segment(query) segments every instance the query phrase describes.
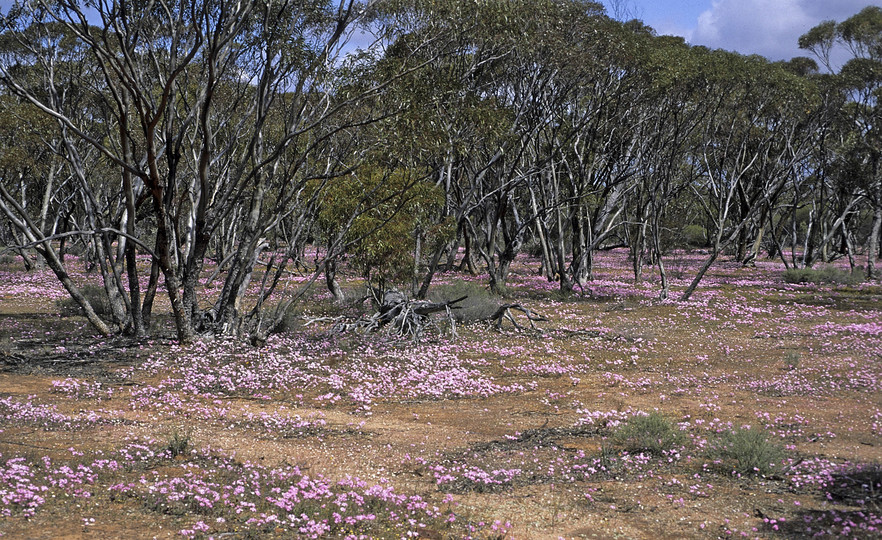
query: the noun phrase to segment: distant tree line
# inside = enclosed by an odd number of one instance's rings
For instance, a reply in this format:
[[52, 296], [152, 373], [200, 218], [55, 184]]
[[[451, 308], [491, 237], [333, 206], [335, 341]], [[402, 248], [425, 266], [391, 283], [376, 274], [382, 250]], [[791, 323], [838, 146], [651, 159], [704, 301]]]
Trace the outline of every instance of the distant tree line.
[[[209, 333], [265, 340], [290, 306], [320, 279], [342, 300], [337, 269], [344, 260], [368, 279], [406, 283], [416, 297], [425, 297], [436, 271], [486, 272], [491, 290], [503, 291], [515, 256], [529, 250], [542, 262], [539, 270], [565, 293], [589, 287], [598, 250], [628, 248], [635, 281], [657, 271], [662, 299], [670, 293], [663, 256], [676, 248], [702, 248], [707, 259], [680, 298], [687, 300], [716, 259], [724, 253], [749, 266], [761, 253], [800, 268], [843, 257], [875, 280], [882, 232], [882, 189], [879, 98], [882, 90], [882, 8], [868, 7], [843, 22], [826, 21], [800, 38], [799, 46], [812, 56], [780, 62], [688, 45], [680, 37], [660, 36], [639, 21], [615, 21], [597, 3], [577, 0], [307, 0], [117, 1], [89, 3], [35, 0], [13, 5], [0, 19], [0, 239], [27, 264], [43, 264], [52, 270], [100, 333], [148, 334], [157, 293], [167, 294], [181, 342]], [[100, 274], [111, 310], [100, 316], [69, 274], [65, 253], [74, 249]], [[292, 270], [307, 268], [309, 278], [296, 290], [278, 290]], [[218, 286], [209, 299], [203, 290], [208, 260], [218, 265], [209, 279]], [[848, 50], [849, 60], [838, 70], [832, 61], [836, 50]]]

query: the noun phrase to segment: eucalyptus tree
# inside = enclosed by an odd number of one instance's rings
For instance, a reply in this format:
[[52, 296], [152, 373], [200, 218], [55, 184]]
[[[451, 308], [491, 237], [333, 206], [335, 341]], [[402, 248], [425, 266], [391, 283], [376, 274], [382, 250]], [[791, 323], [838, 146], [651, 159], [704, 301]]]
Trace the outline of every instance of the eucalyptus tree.
[[572, 71], [574, 51], [581, 51], [579, 40], [588, 35], [602, 12], [600, 5], [589, 2], [570, 1], [566, 2], [497, 2], [477, 36], [484, 46], [496, 52], [496, 57], [476, 74], [482, 102], [493, 106], [492, 123], [495, 137], [485, 139], [472, 150], [473, 163], [471, 167], [468, 210], [463, 212], [464, 230], [486, 266], [491, 290], [498, 291], [504, 286], [511, 264], [523, 247], [529, 228], [540, 213], [535, 207], [524, 203], [530, 182], [542, 173], [549, 158], [546, 148], [539, 147], [540, 132], [554, 122], [553, 105], [566, 99], [573, 83], [564, 72]]
[[706, 99], [711, 110], [701, 128], [701, 146], [696, 157], [703, 166], [701, 183], [694, 188], [703, 204], [711, 229], [712, 245], [708, 256], [682, 297], [685, 301], [691, 296], [707, 271], [723, 250], [741, 241], [746, 242], [744, 231], [760, 223], [763, 211], [768, 211], [782, 192], [798, 164], [806, 159], [810, 146], [804, 118], [811, 95], [800, 79], [781, 67], [758, 57], [746, 57], [721, 51], [706, 53], [715, 70], [707, 74]]
[[[843, 99], [838, 83], [831, 75], [820, 74], [816, 63], [808, 58], [796, 58], [779, 65], [797, 76], [815, 97], [808, 103], [804, 133], [810, 140], [810, 152], [802, 162], [797, 163], [776, 208], [766, 214], [769, 233], [770, 255], [779, 255], [785, 266], [811, 266], [819, 257], [829, 261], [828, 244], [838, 228], [828, 226], [848, 218], [860, 196], [833, 179], [834, 148], [842, 132], [836, 126]], [[790, 245], [789, 259], [785, 253], [784, 246]]]
[[[868, 205], [872, 216], [867, 242], [867, 277], [874, 280], [879, 277], [876, 260], [879, 256], [882, 227], [882, 173], [879, 168], [882, 155], [882, 137], [879, 130], [880, 117], [879, 100], [882, 95], [882, 8], [869, 6], [843, 22], [825, 21], [800, 37], [799, 44], [801, 48], [811, 51], [833, 72], [833, 66], [830, 57], [837, 47], [844, 48], [852, 55], [836, 76], [843, 98], [838, 125], [843, 131], [839, 138], [841, 142], [835, 149], [836, 156], [832, 163], [833, 168], [838, 170], [840, 179], [857, 188]], [[846, 227], [847, 214], [836, 220], [835, 228]], [[844, 230], [843, 235], [848, 238], [849, 232]]]
[[[535, 14], [509, 55], [499, 60], [496, 101], [513, 119], [504, 153], [485, 154], [497, 160], [490, 179], [492, 196], [483, 199], [491, 204], [476, 207], [476, 214], [483, 218], [479, 244], [492, 284], [504, 281], [507, 268], [523, 244], [527, 231], [532, 229], [542, 251], [543, 270], [548, 278], [559, 281], [561, 289], [568, 292], [576, 285], [584, 288], [591, 277], [591, 254], [616, 230], [623, 196], [630, 188], [637, 156], [636, 126], [640, 121], [634, 114], [643, 89], [634, 84], [637, 70], [631, 29], [606, 17], [598, 5], [582, 2], [562, 2], [549, 6], [542, 4], [541, 17]], [[498, 264], [494, 267], [493, 250], [497, 250]]]
[[[69, 30], [53, 21], [23, 22], [27, 17], [16, 7], [4, 21], [10, 24], [13, 18], [23, 24], [16, 32], [5, 32], [2, 39], [3, 77], [16, 82], [3, 97], [7, 119], [16, 123], [19, 136], [4, 147], [4, 155], [23, 148], [32, 156], [44, 155], [42, 162], [50, 167], [28, 167], [28, 178], [19, 170], [19, 177], [32, 188], [37, 187], [43, 191], [41, 210], [29, 204], [27, 190], [9, 191], [10, 169], [6, 167], [0, 193], [0, 206], [9, 224], [20, 232], [27, 247], [33, 247], [82, 306], [89, 320], [102, 332], [109, 333], [111, 328], [96, 315], [92, 307], [70, 278], [63, 260], [63, 250], [57, 251], [45, 239], [56, 233], [58, 223], [95, 232], [87, 240], [88, 250], [96, 256], [89, 261], [103, 273], [106, 294], [112, 303], [112, 324], [123, 325], [125, 316], [121, 304], [124, 292], [120, 287], [112, 248], [105, 232], [112, 224], [104, 216], [118, 198], [104, 189], [102, 173], [107, 170], [95, 148], [83, 143], [85, 138], [100, 138], [104, 127], [100, 102], [90, 94], [91, 75], [96, 67]], [[44, 113], [51, 109], [67, 111], [67, 119], [78, 124], [83, 137], [68, 137], [68, 127]], [[51, 227], [47, 227], [46, 218], [50, 211], [59, 218]], [[59, 235], [63, 239], [77, 231], [64, 231]], [[87, 169], [93, 173], [91, 179], [86, 176]]]
[[[377, 3], [378, 17], [385, 25], [399, 27], [399, 38], [385, 49], [376, 66], [377, 71], [399, 70], [407, 63], [420, 63], [424, 69], [412, 70], [388, 86], [383, 98], [399, 105], [400, 112], [376, 124], [372, 130], [377, 142], [376, 162], [399, 168], [418, 180], [412, 184], [418, 199], [427, 192], [424, 183], [431, 182], [443, 196], [443, 204], [422, 206], [413, 215], [413, 230], [408, 234], [413, 257], [410, 276], [412, 292], [416, 297], [424, 298], [444, 255], [448, 254], [448, 267], [453, 266], [461, 241], [466, 243], [465, 265], [473, 264], [471, 235], [465, 233], [465, 217], [474, 206], [475, 184], [467, 178], [478, 164], [474, 149], [497, 138], [501, 116], [493, 103], [487, 99], [487, 80], [480, 73], [507, 51], [498, 44], [480, 39], [486, 21], [492, 19], [495, 10], [507, 7], [502, 3], [485, 5], [457, 2], [411, 1]], [[419, 275], [424, 251], [427, 257], [425, 273]]]
[[579, 1], [525, 1], [457, 2], [412, 2], [412, 12], [427, 19], [426, 27], [446, 26], [452, 38], [444, 44], [447, 48], [411, 86], [415, 95], [427, 94], [420, 100], [416, 126], [409, 134], [428, 143], [419, 150], [424, 164], [446, 193], [444, 215], [457, 223], [457, 239], [437, 247], [429, 263], [429, 268], [418, 294], [424, 294], [444, 251], [448, 252], [448, 266], [455, 260], [458, 244], [465, 243], [464, 266], [472, 266], [472, 254], [478, 254], [488, 274], [491, 288], [498, 291], [504, 284], [512, 261], [519, 252], [538, 212], [524, 201], [527, 188], [548, 159], [547, 149], [536, 146], [540, 131], [552, 121], [548, 100], [561, 101], [574, 83], [561, 76], [565, 64], [574, 65], [573, 57], [587, 58], [581, 41], [597, 38], [595, 23], [603, 13], [599, 3]]
[[[854, 141], [850, 134], [849, 121], [843, 113], [848, 101], [839, 76], [814, 75], [814, 82], [819, 89], [820, 100], [813, 155], [811, 160], [805, 165], [806, 173], [793, 184], [790, 217], [791, 260], [794, 266], [810, 267], [819, 261], [828, 262], [845, 253], [854, 269], [854, 228], [861, 222], [857, 218], [866, 202], [862, 179], [867, 176], [860, 173], [862, 158], [849, 141]], [[835, 239], [840, 239], [838, 248], [834, 245]]]
[[[569, 62], [559, 69], [558, 79], [565, 92], [547, 105], [554, 119], [546, 129], [550, 156], [545, 171], [545, 181], [538, 185], [538, 197], [548, 210], [542, 228], [547, 229], [549, 259], [547, 264], [560, 281], [561, 290], [569, 292], [575, 285], [584, 288], [592, 278], [592, 253], [619, 228], [624, 198], [634, 186], [636, 164], [639, 160], [638, 135], [641, 119], [638, 112], [646, 90], [640, 83], [639, 59], [643, 49], [631, 30], [616, 22], [606, 19], [595, 19], [590, 26], [585, 27], [576, 43], [570, 46]], [[570, 264], [566, 263], [568, 245], [570, 250]]]
[[[632, 247], [636, 280], [640, 277], [639, 268], [644, 247], [652, 254], [651, 260], [658, 269], [660, 280], [660, 299], [666, 299], [669, 291], [669, 283], [663, 255], [666, 249], [665, 218], [679, 198], [689, 198], [689, 190], [699, 181], [703, 168], [694, 158], [700, 146], [700, 129], [710, 113], [703, 96], [705, 86], [704, 71], [705, 59], [703, 50], [689, 48], [682, 40], [665, 36], [648, 39], [648, 54], [643, 67], [647, 96], [641, 103], [641, 114], [645, 118], [641, 125], [639, 137], [642, 142], [638, 169], [639, 187], [634, 198], [642, 208], [643, 219], [636, 222], [646, 231]], [[687, 223], [679, 222], [676, 228], [681, 228]]]
[[[64, 226], [70, 216], [62, 201], [71, 196], [69, 190], [57, 189], [65, 184], [65, 172], [62, 160], [58, 159], [56, 145], [51, 141], [44, 140], [42, 133], [52, 131], [45, 118], [34, 108], [12, 96], [4, 95], [0, 97], [0, 181], [8, 197], [12, 197], [23, 208], [31, 208], [36, 228], [51, 234]], [[7, 242], [21, 257], [26, 270], [31, 270], [36, 266], [31, 258], [31, 250], [14, 248], [31, 243], [24, 234], [7, 221], [9, 237]], [[4, 197], [0, 203], [9, 205]], [[44, 259], [38, 257], [38, 263]], [[34, 205], [39, 205], [38, 212]]]
[[[275, 324], [263, 307], [293, 257], [293, 237], [310, 218], [325, 186], [353, 168], [361, 159], [353, 144], [359, 127], [382, 115], [375, 100], [367, 110], [353, 106], [382, 87], [383, 81], [352, 93], [341, 91], [342, 47], [365, 6], [352, 0], [296, 2], [226, 1], [160, 2], [99, 2], [86, 8], [78, 2], [30, 2], [12, 7], [2, 20], [5, 41], [18, 44], [8, 49], [0, 67], [0, 78], [8, 92], [31, 104], [55, 121], [64, 156], [84, 186], [91, 179], [80, 149], [85, 145], [117, 171], [112, 184], [122, 205], [112, 221], [91, 223], [77, 232], [86, 235], [102, 235], [125, 249], [128, 295], [124, 297], [127, 326], [140, 333], [150, 309], [150, 293], [163, 278], [180, 340], [191, 341], [199, 331], [238, 335], [261, 341]], [[55, 94], [60, 91], [51, 71], [59, 50], [55, 30], [60, 28], [88, 69], [75, 80], [90, 101], [99, 104], [105, 118], [88, 126]], [[52, 238], [30, 226], [28, 210], [9, 204], [6, 216], [32, 235], [32, 243], [46, 255], [51, 267], [100, 332], [120, 331], [97, 317], [54, 253]], [[200, 297], [198, 283], [212, 243], [235, 238], [225, 253], [221, 293], [212, 301]], [[268, 264], [256, 307], [246, 306], [244, 299], [257, 264]], [[149, 253], [153, 264], [147, 293], [140, 290], [135, 254]], [[42, 73], [42, 86], [36, 89], [21, 77], [19, 66], [28, 66]], [[319, 275], [325, 262], [318, 260], [310, 284]], [[325, 261], [336, 255], [337, 241]], [[32, 33], [43, 33], [36, 45]], [[85, 200], [92, 194], [81, 187]]]

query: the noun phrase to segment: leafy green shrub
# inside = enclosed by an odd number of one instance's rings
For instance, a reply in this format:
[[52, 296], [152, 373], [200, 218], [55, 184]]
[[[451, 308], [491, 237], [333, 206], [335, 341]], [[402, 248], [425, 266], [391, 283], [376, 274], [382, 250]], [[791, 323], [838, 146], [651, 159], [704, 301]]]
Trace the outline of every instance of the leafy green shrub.
[[[378, 277], [391, 282], [404, 283], [413, 277], [414, 267], [413, 255], [418, 230], [426, 241], [425, 247], [430, 251], [453, 237], [456, 231], [455, 221], [451, 218], [438, 220], [439, 210], [444, 204], [444, 194], [433, 182], [418, 181], [418, 174], [411, 170], [403, 169], [388, 170], [378, 165], [364, 165], [353, 174], [339, 178], [324, 188], [323, 203], [317, 215], [317, 230], [322, 231], [327, 242], [342, 232], [348, 245], [347, 252], [350, 267], [366, 278]], [[364, 196], [368, 195], [373, 204], [365, 204]], [[355, 215], [350, 223], [347, 217]]]
[[681, 231], [681, 237], [684, 244], [689, 247], [700, 247], [708, 245], [707, 231], [703, 226], [695, 224], [690, 224], [683, 227]]
[[759, 427], [739, 429], [722, 434], [710, 447], [710, 457], [720, 461], [721, 466], [742, 475], [768, 475], [778, 471], [785, 453], [783, 448], [778, 444], [769, 440], [768, 434]]
[[863, 282], [863, 273], [859, 271], [853, 273], [831, 266], [826, 266], [821, 268], [790, 268], [784, 272], [783, 277], [785, 282], [794, 284], [801, 283], [825, 284], [848, 285], [855, 285]]
[[641, 415], [633, 416], [614, 433], [613, 440], [626, 450], [632, 453], [646, 452], [655, 455], [662, 455], [666, 451], [682, 444], [685, 439], [684, 434], [669, 420], [659, 413], [654, 412], [647, 415]]
[[429, 292], [428, 297], [432, 302], [444, 302], [453, 300], [466, 296], [468, 297], [454, 306], [453, 315], [458, 322], [473, 322], [487, 319], [495, 313], [500, 305], [498, 298], [480, 283], [462, 280], [458, 280], [451, 283], [439, 284], [432, 287]]
[[[82, 286], [80, 291], [92, 306], [97, 315], [104, 317], [110, 315], [112, 312], [110, 301], [104, 288], [100, 286], [90, 285]], [[73, 298], [67, 297], [56, 301], [56, 305], [63, 316], [75, 316], [84, 314], [82, 309]]]

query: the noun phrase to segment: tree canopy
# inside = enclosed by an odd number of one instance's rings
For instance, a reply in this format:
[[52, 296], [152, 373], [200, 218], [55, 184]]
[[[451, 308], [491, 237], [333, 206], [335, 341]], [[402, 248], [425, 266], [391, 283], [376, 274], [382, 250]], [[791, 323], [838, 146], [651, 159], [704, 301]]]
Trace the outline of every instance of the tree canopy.
[[[15, 3], [0, 19], [0, 209], [3, 243], [30, 264], [47, 264], [101, 333], [149, 334], [157, 291], [167, 294], [179, 340], [190, 341], [200, 334], [235, 335], [260, 342], [277, 327], [289, 306], [321, 277], [340, 301], [338, 266], [346, 261], [362, 278], [400, 283], [424, 298], [438, 269], [486, 273], [488, 287], [502, 293], [514, 258], [528, 250], [539, 258], [540, 272], [566, 293], [590, 288], [594, 252], [627, 246], [638, 281], [650, 267], [660, 274], [660, 298], [669, 295], [664, 257], [672, 248], [703, 248], [708, 258], [682, 297], [687, 300], [716, 259], [726, 254], [749, 266], [762, 251], [795, 267], [846, 256], [854, 267], [865, 257], [867, 278], [876, 279], [882, 229], [882, 182], [878, 102], [882, 91], [882, 9], [871, 6], [843, 21], [825, 21], [799, 38], [799, 46], [815, 57], [779, 62], [691, 45], [635, 21], [615, 21], [598, 3], [579, 0], [369, 0], [138, 2], [37, 2]], [[73, 247], [98, 271], [111, 310], [100, 315], [67, 270], [65, 252]], [[278, 290], [291, 271], [309, 267], [308, 277], [297, 290]], [[220, 292], [207, 295], [204, 282], [207, 267]], [[832, 62], [839, 50], [850, 57], [837, 72]]]

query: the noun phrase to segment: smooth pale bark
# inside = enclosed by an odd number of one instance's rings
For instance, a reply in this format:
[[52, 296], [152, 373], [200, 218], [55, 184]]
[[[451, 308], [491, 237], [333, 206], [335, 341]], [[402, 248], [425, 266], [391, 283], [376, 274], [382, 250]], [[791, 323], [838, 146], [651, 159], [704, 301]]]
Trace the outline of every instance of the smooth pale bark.
[[872, 225], [869, 237], [867, 257], [867, 279], [876, 280], [880, 278], [880, 273], [876, 264], [876, 260], [879, 255], [880, 243], [880, 234], [882, 234], [882, 205], [877, 204], [874, 210]]
[[0, 208], [11, 222], [38, 250], [52, 271], [77, 304], [82, 308], [87, 319], [102, 335], [108, 336], [114, 333], [113, 329], [97, 315], [89, 301], [71, 279], [64, 265], [60, 260], [50, 241], [46, 239], [27, 213], [0, 183]]

